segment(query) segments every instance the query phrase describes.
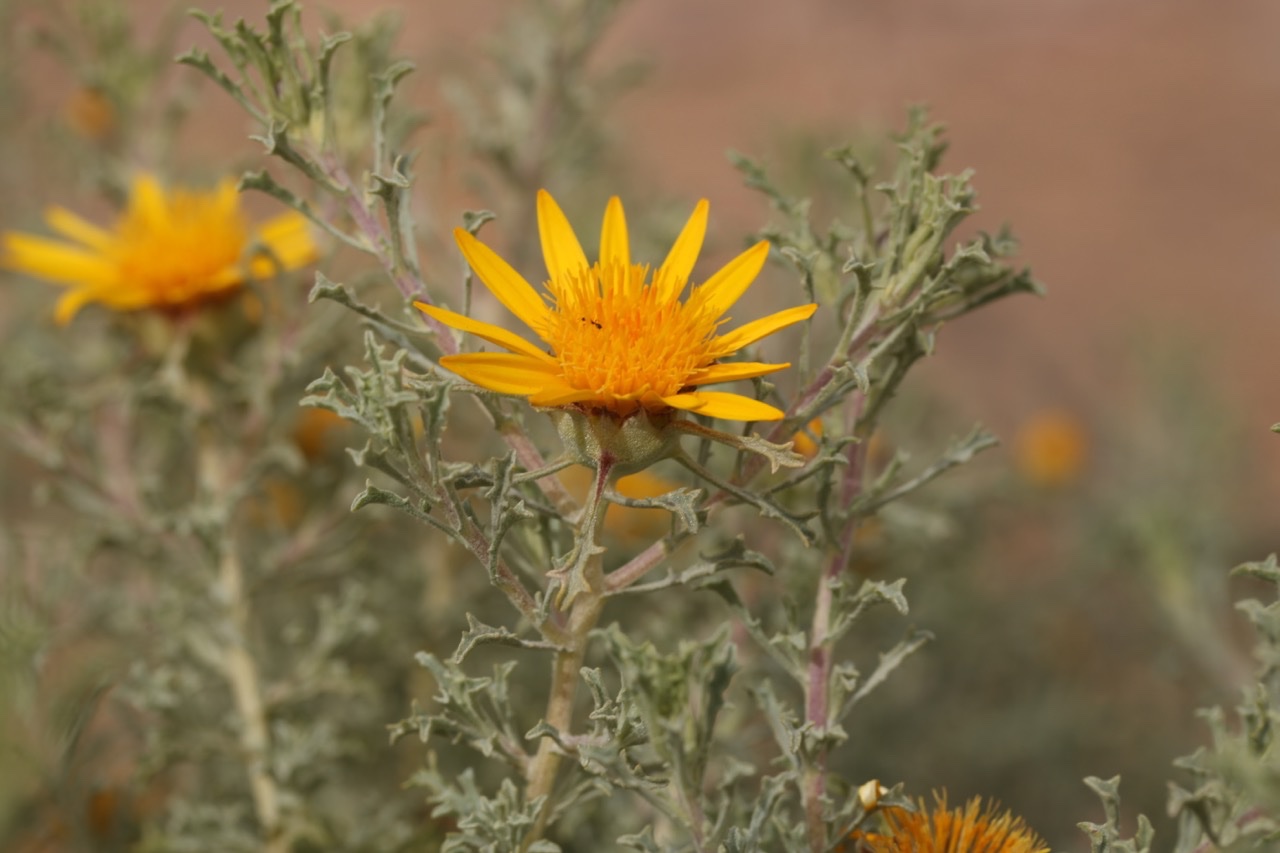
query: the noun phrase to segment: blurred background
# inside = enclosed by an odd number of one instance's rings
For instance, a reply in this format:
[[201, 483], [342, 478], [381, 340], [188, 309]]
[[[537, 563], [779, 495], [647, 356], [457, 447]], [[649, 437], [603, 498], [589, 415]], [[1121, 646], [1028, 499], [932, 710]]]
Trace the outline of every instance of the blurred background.
[[[608, 195], [619, 191], [637, 213], [648, 200], [685, 212], [699, 196], [712, 201], [711, 265], [770, 220], [768, 206], [727, 163], [729, 148], [759, 158], [794, 195], [815, 195], [818, 214], [841, 212], [819, 154], [839, 142], [876, 139], [903, 124], [906, 105], [924, 103], [949, 129], [948, 170], [975, 169], [982, 230], [1010, 224], [1048, 297], [1008, 299], [946, 328], [900, 406], [888, 445], [923, 454], [980, 420], [1005, 442], [926, 499], [935, 535], [895, 540], [892, 518], [860, 571], [907, 577], [914, 621], [940, 637], [864, 707], [839, 769], [853, 780], [905, 781], [915, 794], [946, 785], [953, 800], [992, 795], [1027, 818], [1055, 847], [1084, 848], [1075, 822], [1102, 818], [1080, 777], [1122, 775], [1127, 810], [1147, 812], [1167, 840], [1171, 827], [1160, 819], [1173, 758], [1189, 753], [1207, 736], [1192, 711], [1207, 704], [1233, 705], [1249, 670], [1248, 637], [1230, 603], [1249, 589], [1227, 581], [1229, 568], [1275, 549], [1280, 491], [1280, 439], [1266, 428], [1280, 418], [1276, 334], [1280, 303], [1280, 6], [1270, 0], [1210, 4], [1191, 0], [972, 0], [968, 3], [825, 0], [648, 0], [623, 5], [588, 65], [635, 68], [640, 76], [600, 117], [604, 152], [580, 187], [556, 187], [575, 221], [593, 221]], [[450, 215], [468, 205], [528, 216], [488, 196], [464, 168], [471, 137], [447, 93], [526, 3], [337, 1], [324, 4], [352, 24], [384, 11], [400, 16], [398, 51], [419, 66], [402, 91], [430, 117], [417, 167], [424, 208]], [[49, 177], [29, 159], [51, 139], [58, 140], [84, 81], [46, 54], [31, 49], [17, 72], [21, 98], [6, 105], [0, 228], [25, 227], [49, 197]], [[203, 85], [176, 158], [191, 167], [211, 159], [248, 163], [257, 154], [243, 117], [221, 93]], [[0, 329], [48, 292], [25, 282], [0, 293]], [[143, 36], [162, 28], [161, 1], [136, 4]], [[208, 43], [198, 26], [177, 17], [174, 44]], [[224, 2], [227, 17], [261, 14], [263, 3]], [[457, 257], [439, 253], [438, 283], [456, 278]], [[17, 31], [39, 17], [16, 4]]]

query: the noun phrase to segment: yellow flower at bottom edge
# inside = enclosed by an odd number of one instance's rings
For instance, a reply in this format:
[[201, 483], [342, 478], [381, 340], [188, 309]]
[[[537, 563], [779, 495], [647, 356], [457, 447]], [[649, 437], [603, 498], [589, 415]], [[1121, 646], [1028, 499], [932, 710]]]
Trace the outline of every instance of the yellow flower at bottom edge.
[[[111, 229], [101, 228], [58, 206], [46, 211], [46, 223], [66, 240], [13, 232], [4, 233], [0, 265], [70, 288], [59, 300], [54, 317], [65, 325], [86, 303], [98, 302], [118, 311], [153, 309], [174, 311], [234, 291], [250, 279], [271, 277], [277, 266], [291, 270], [311, 262], [318, 254], [304, 217], [294, 211], [279, 215], [252, 229], [241, 210], [236, 181], [228, 178], [206, 193], [177, 189], [167, 192], [152, 175], [141, 175], [133, 181], [128, 206]], [[246, 257], [247, 250], [259, 246], [267, 252]]]
[[980, 799], [975, 796], [962, 808], [948, 809], [945, 794], [935, 796], [935, 807], [929, 811], [922, 800], [914, 813], [898, 808], [888, 808], [881, 811], [885, 826], [882, 833], [854, 832], [852, 849], [871, 853], [1048, 853], [1048, 845], [1020, 819], [1008, 812], [1000, 812], [994, 804], [989, 803], [984, 807]]
[[701, 390], [701, 386], [761, 376], [790, 367], [789, 363], [719, 362], [775, 331], [810, 318], [818, 306], [812, 304], [794, 307], [748, 323], [724, 334], [718, 333], [728, 311], [756, 278], [768, 255], [768, 243], [763, 240], [738, 256], [682, 299], [705, 235], [709, 203], [700, 201], [664, 262], [650, 275], [650, 266], [632, 263], [622, 203], [614, 196], [604, 214], [598, 262], [590, 264], [562, 210], [545, 190], [538, 193], [537, 210], [543, 254], [549, 274], [545, 298], [496, 253], [464, 229], [455, 229], [455, 238], [468, 262], [496, 298], [534, 331], [545, 347], [491, 324], [419, 302], [417, 307], [446, 325], [479, 336], [509, 352], [464, 354], [441, 358], [441, 365], [468, 381], [495, 392], [527, 397], [534, 406], [555, 407], [572, 405], [625, 417], [640, 410], [662, 412], [677, 409], [729, 420], [775, 420], [784, 416], [778, 408], [742, 395]]

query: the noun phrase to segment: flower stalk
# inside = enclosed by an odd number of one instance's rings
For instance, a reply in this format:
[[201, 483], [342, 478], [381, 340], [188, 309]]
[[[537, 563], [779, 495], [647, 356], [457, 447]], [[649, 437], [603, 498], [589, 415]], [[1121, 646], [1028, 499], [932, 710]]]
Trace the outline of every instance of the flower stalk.
[[269, 853], [286, 853], [290, 847], [288, 838], [280, 829], [280, 794], [269, 765], [270, 736], [267, 716], [257, 664], [246, 643], [250, 619], [250, 608], [245, 589], [242, 562], [230, 543], [224, 548], [219, 569], [219, 583], [226, 600], [230, 637], [223, 659], [224, 674], [232, 693], [235, 708], [240, 721], [240, 744], [249, 780], [255, 812], [265, 840], [263, 849]]
[[[802, 782], [802, 796], [807, 835], [813, 853], [828, 850], [827, 823], [824, 813], [828, 747], [824, 736], [832, 724], [829, 692], [834, 658], [834, 639], [831, 635], [832, 608], [835, 585], [851, 561], [859, 517], [852, 517], [848, 522], [842, 534], [837, 552], [830, 557], [818, 585], [813, 616], [809, 634], [807, 680], [805, 687], [805, 721], [819, 738], [816, 753], [806, 765]], [[841, 488], [841, 505], [850, 506], [861, 496], [868, 443], [865, 439], [850, 444], [846, 451], [847, 466]], [[857, 422], [864, 398], [855, 394], [849, 405], [852, 422]]]
[[[573, 719], [573, 708], [590, 633], [598, 622], [607, 592], [603, 570], [602, 549], [594, 545], [603, 527], [607, 506], [605, 494], [615, 478], [617, 459], [606, 450], [599, 457], [591, 490], [586, 503], [574, 550], [584, 549], [587, 553], [583, 587], [570, 602], [561, 648], [556, 651], [552, 667], [551, 685], [544, 721], [562, 735], [570, 735]], [[554, 803], [554, 786], [563, 757], [563, 751], [553, 738], [544, 736], [527, 773], [526, 801], [532, 803], [541, 799], [535, 822], [520, 849], [526, 850], [544, 835]]]
[[[249, 783], [255, 814], [261, 829], [266, 853], [288, 853], [290, 841], [281, 824], [281, 794], [270, 767], [271, 740], [268, 716], [258, 664], [249, 646], [252, 618], [252, 607], [245, 579], [245, 568], [231, 531], [225, 529], [217, 546], [217, 587], [225, 609], [222, 630], [217, 633], [223, 640], [220, 663], [223, 675], [230, 690], [239, 726], [239, 746]], [[221, 514], [229, 514], [234, 500], [236, 462], [217, 449], [215, 436], [204, 434], [199, 436], [198, 472], [206, 497]]]

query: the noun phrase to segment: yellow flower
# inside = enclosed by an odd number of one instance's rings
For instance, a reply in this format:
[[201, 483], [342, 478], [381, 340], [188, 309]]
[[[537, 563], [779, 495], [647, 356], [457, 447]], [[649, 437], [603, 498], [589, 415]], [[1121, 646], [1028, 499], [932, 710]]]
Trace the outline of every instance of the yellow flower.
[[887, 808], [881, 812], [884, 822], [884, 833], [855, 832], [853, 838], [855, 849], [872, 853], [1047, 853], [1049, 847], [1021, 819], [1008, 812], [998, 812], [994, 804], [989, 804], [984, 808], [980, 799], [976, 797], [970, 800], [965, 807], [948, 810], [944, 794], [935, 796], [935, 808], [930, 812], [921, 800], [913, 813], [899, 808]]
[[[284, 270], [303, 266], [314, 259], [317, 253], [303, 216], [295, 212], [283, 213], [252, 230], [241, 211], [235, 180], [226, 179], [210, 192], [196, 192], [178, 189], [166, 192], [153, 176], [142, 175], [134, 180], [128, 207], [110, 230], [101, 228], [58, 206], [45, 213], [49, 226], [67, 240], [10, 232], [4, 234], [0, 265], [69, 287], [58, 303], [55, 316], [59, 324], [65, 324], [86, 304], [97, 301], [117, 311], [152, 309], [175, 311], [233, 291], [250, 279], [271, 277], [278, 263]], [[246, 253], [258, 247], [269, 253]]]
[[1083, 468], [1087, 451], [1087, 439], [1078, 419], [1066, 412], [1049, 410], [1033, 415], [1018, 431], [1015, 446], [1017, 467], [1025, 479], [1036, 485], [1048, 487], [1065, 486], [1077, 479]]
[[502, 304], [529, 326], [545, 345], [537, 345], [500, 327], [419, 302], [416, 306], [441, 322], [502, 347], [507, 353], [476, 353], [443, 357], [440, 364], [464, 379], [494, 392], [523, 396], [536, 406], [557, 407], [575, 404], [589, 411], [605, 411], [624, 418], [640, 410], [656, 413], [679, 409], [714, 417], [743, 421], [780, 419], [784, 414], [772, 406], [738, 394], [701, 390], [701, 386], [761, 376], [790, 366], [786, 363], [718, 362], [768, 335], [812, 316], [817, 305], [796, 306], [719, 334], [726, 313], [751, 284], [767, 259], [768, 245], [764, 240], [738, 256], [681, 300], [703, 242], [707, 224], [708, 202], [700, 201], [664, 262], [651, 274], [648, 265], [632, 263], [622, 203], [614, 196], [604, 214], [598, 262], [590, 264], [569, 222], [546, 190], [538, 193], [537, 210], [543, 253], [549, 275], [546, 299], [496, 253], [463, 229], [454, 230], [456, 242], [479, 277]]

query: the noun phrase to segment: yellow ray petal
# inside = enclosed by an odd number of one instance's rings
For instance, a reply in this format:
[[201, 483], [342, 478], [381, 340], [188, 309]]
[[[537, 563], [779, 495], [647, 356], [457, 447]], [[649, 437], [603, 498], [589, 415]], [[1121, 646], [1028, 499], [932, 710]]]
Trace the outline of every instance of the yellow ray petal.
[[710, 203], [704, 199], [699, 201], [668, 255], [654, 276], [654, 285], [664, 287], [663, 298], [675, 297], [689, 279], [705, 238]]
[[601, 232], [600, 245], [600, 263], [604, 265], [614, 263], [624, 266], [630, 266], [629, 240], [623, 207], [619, 198], [615, 195], [608, 202], [604, 216]]
[[492, 250], [464, 229], [457, 227], [454, 231], [455, 240], [466, 258], [482, 281], [499, 301], [540, 336], [546, 328], [550, 312], [545, 302], [520, 274]]
[[762, 376], [790, 367], [790, 363], [781, 363], [777, 364], [750, 362], [736, 362], [732, 363], [712, 365], [701, 369], [692, 374], [686, 381], [686, 385], [705, 385], [751, 378]]
[[69, 323], [83, 306], [90, 302], [98, 300], [99, 296], [92, 288], [74, 288], [69, 290], [60, 297], [55, 308], [55, 322], [63, 327]]
[[130, 196], [130, 213], [138, 215], [147, 225], [157, 228], [162, 227], [170, 220], [168, 203], [163, 189], [155, 177], [148, 174], [140, 174], [134, 179]]
[[543, 361], [519, 354], [495, 353], [476, 353], [470, 354], [447, 356], [440, 359], [441, 366], [472, 383], [499, 393], [525, 395], [535, 394], [556, 380], [555, 367]]
[[693, 411], [698, 414], [728, 420], [753, 421], [782, 419], [785, 415], [782, 411], [771, 405], [741, 395], [724, 392], [698, 391], [690, 393], [663, 397], [664, 402], [676, 408]]
[[787, 309], [754, 321], [716, 338], [710, 344], [708, 354], [717, 358], [737, 351], [773, 333], [793, 324], [806, 320], [818, 309], [815, 303]]
[[220, 180], [213, 193], [214, 203], [222, 216], [227, 217], [236, 215], [239, 209], [239, 183], [237, 179], [228, 177]]
[[318, 249], [310, 233], [309, 223], [305, 217], [295, 212], [289, 212], [265, 221], [257, 230], [256, 238], [270, 249], [285, 269], [295, 269], [308, 264], [315, 260], [318, 255]]
[[567, 384], [555, 385], [530, 396], [529, 401], [531, 405], [543, 407], [551, 407], [562, 406], [591, 399], [598, 396], [596, 392], [570, 388]]
[[[239, 262], [223, 268], [205, 280], [198, 283], [184, 292], [176, 289], [170, 294], [160, 296], [160, 301], [170, 301], [179, 303], [189, 298], [195, 298], [200, 293], [213, 293], [237, 287], [245, 282], [245, 270]], [[250, 261], [251, 272], [254, 277], [261, 279], [269, 277], [277, 272], [276, 265], [267, 258], [259, 256]]]
[[697, 289], [695, 296], [707, 305], [715, 317], [722, 315], [737, 301], [757, 277], [768, 256], [769, 246], [768, 241], [761, 241], [730, 261]]
[[20, 233], [8, 233], [3, 236], [3, 251], [0, 255], [0, 263], [11, 269], [53, 282], [82, 286], [109, 284], [115, 280], [115, 267], [100, 255], [87, 249], [70, 245], [62, 242]]
[[544, 189], [537, 194], [537, 215], [541, 244], [550, 280], [554, 282], [564, 276], [576, 273], [589, 266], [586, 256], [566, 216], [550, 194]]
[[458, 313], [417, 301], [413, 303], [415, 307], [448, 326], [480, 337], [512, 352], [529, 356], [551, 364], [555, 363], [551, 357], [530, 342], [511, 332], [498, 326], [470, 318]]
[[54, 206], [45, 211], [45, 219], [51, 228], [66, 237], [101, 252], [111, 245], [112, 238], [109, 232], [91, 223], [65, 208]]

